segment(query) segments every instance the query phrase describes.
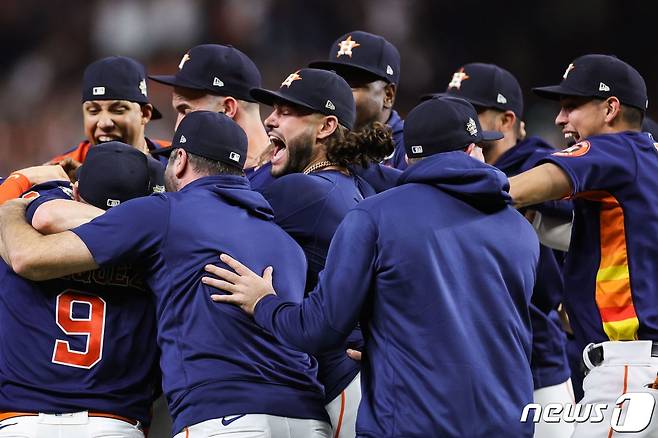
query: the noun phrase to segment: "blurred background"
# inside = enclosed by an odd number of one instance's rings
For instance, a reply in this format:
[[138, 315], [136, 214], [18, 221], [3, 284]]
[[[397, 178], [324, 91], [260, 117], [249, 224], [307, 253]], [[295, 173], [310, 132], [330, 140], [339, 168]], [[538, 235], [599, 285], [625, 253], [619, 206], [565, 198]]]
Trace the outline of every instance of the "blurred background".
[[[613, 53], [638, 69], [645, 78], [649, 93], [649, 116], [658, 117], [656, 33], [653, 1], [565, 0], [515, 2], [511, 1], [351, 0], [313, 1], [303, 0], [1, 0], [0, 5], [0, 42], [2, 57], [0, 75], [0, 175], [7, 175], [11, 170], [41, 163], [83, 141], [80, 89], [83, 70], [88, 63], [108, 55], [130, 55], [146, 65], [149, 74], [173, 74], [185, 50], [200, 43], [232, 44], [250, 56], [261, 69], [265, 88], [276, 87], [291, 72], [314, 60], [325, 58], [333, 41], [341, 34], [358, 29], [380, 34], [397, 46], [402, 56], [401, 77], [396, 107], [403, 117], [425, 92], [444, 91], [454, 71], [463, 64], [476, 61], [496, 63], [516, 75], [525, 91], [527, 130], [559, 146], [561, 136], [552, 123], [558, 106], [533, 97], [530, 87], [557, 83], [572, 59], [586, 53]], [[170, 103], [171, 89], [149, 81], [149, 97], [165, 117], [148, 125], [147, 136], [169, 140], [173, 134], [174, 116]], [[268, 114], [268, 108], [262, 108], [263, 118]]]

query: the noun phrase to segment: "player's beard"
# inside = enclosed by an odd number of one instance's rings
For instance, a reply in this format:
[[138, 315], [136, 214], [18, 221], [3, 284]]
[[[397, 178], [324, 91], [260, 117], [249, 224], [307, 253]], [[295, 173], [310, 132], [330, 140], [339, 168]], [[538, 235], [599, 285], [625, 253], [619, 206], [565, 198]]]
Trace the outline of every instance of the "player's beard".
[[315, 143], [315, 137], [312, 132], [306, 131], [287, 141], [286, 146], [287, 158], [282, 168], [278, 169], [272, 168], [272, 176], [277, 177], [293, 173], [300, 173], [310, 164], [313, 154]]

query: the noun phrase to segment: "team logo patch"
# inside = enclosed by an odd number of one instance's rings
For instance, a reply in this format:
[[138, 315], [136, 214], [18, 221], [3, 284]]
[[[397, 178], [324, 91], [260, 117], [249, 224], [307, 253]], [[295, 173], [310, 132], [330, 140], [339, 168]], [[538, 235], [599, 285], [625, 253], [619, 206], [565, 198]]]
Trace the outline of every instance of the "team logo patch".
[[418, 145], [410, 147], [413, 154], [419, 154], [423, 152], [423, 147], [419, 145]]
[[478, 132], [476, 122], [471, 118], [470, 117], [466, 125], [466, 129], [471, 136], [477, 136]]
[[508, 103], [507, 102], [507, 99], [502, 94], [498, 93], [497, 96], [497, 103], [504, 104]]
[[239, 154], [235, 152], [230, 152], [229, 157], [230, 160], [237, 162], [239, 162], [240, 158], [240, 154]]
[[179, 70], [183, 68], [184, 64], [189, 60], [190, 60], [190, 58], [189, 54], [186, 53], [182, 58], [178, 66]]
[[561, 151], [556, 152], [551, 155], [557, 156], [566, 157], [577, 157], [585, 155], [590, 149], [591, 145], [589, 141], [585, 140], [572, 146]]
[[462, 81], [466, 80], [470, 78], [465, 72], [463, 66], [462, 68], [453, 74], [453, 76], [448, 86], [449, 90], [451, 88], [460, 89], [462, 82]]
[[213, 84], [213, 86], [222, 87], [224, 86], [224, 82], [219, 79], [220, 78], [214, 77]]
[[139, 87], [141, 94], [144, 94], [142, 95], [147, 96], [147, 87], [145, 79], [142, 79], [140, 82], [138, 87]]
[[281, 83], [281, 87], [285, 86], [289, 88], [293, 81], [300, 80], [302, 80], [302, 78], [298, 73], [299, 71], [296, 72], [291, 74]]
[[104, 95], [106, 90], [105, 91], [105, 87], [93, 87], [92, 90], [92, 94], [95, 95]]
[[325, 105], [326, 108], [331, 110], [335, 110], [336, 108], [334, 104], [329, 100], [328, 99]]
[[109, 207], [113, 207], [118, 206], [121, 202], [120, 200], [112, 199], [107, 199], [106, 205]]
[[360, 44], [353, 40], [351, 36], [347, 36], [349, 37], [338, 44], [339, 50], [337, 53], [337, 58], [343, 55], [348, 55], [351, 59], [353, 49], [360, 46]]
[[599, 91], [603, 91], [608, 92], [610, 91], [610, 87], [604, 83], [602, 82], [600, 82], [599, 87]]
[[565, 72], [563, 75], [563, 79], [567, 79], [568, 75], [569, 75], [570, 71], [572, 71], [575, 67], [573, 63], [570, 63]]
[[34, 191], [29, 191], [21, 196], [22, 199], [26, 199], [31, 200], [38, 198], [40, 195], [38, 192]]

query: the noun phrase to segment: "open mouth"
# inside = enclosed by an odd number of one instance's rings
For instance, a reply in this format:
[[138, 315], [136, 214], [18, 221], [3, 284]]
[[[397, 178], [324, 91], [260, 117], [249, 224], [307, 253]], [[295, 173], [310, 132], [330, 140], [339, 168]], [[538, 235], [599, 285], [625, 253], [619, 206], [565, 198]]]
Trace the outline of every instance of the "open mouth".
[[285, 153], [286, 143], [279, 137], [275, 135], [270, 134], [269, 138], [272, 145], [274, 146], [272, 160], [271, 159], [272, 164], [275, 164], [282, 159]]
[[96, 140], [97, 144], [113, 141], [121, 141], [121, 138], [117, 136], [107, 135], [101, 135], [96, 137]]
[[570, 147], [579, 142], [580, 140], [580, 135], [575, 131], [565, 131], [563, 132], [565, 140], [566, 146], [566, 147]]

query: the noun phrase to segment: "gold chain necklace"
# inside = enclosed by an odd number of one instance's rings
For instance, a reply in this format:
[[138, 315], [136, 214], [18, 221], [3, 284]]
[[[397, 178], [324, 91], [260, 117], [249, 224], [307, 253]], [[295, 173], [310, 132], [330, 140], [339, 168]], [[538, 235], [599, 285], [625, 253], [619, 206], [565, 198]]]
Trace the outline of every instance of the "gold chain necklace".
[[308, 166], [304, 169], [302, 173], [306, 175], [321, 169], [332, 166], [337, 166], [337, 164], [327, 160], [324, 160]]

